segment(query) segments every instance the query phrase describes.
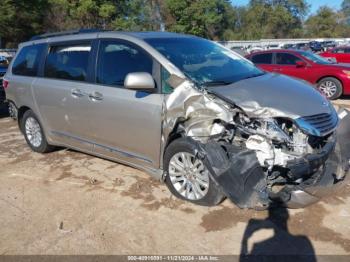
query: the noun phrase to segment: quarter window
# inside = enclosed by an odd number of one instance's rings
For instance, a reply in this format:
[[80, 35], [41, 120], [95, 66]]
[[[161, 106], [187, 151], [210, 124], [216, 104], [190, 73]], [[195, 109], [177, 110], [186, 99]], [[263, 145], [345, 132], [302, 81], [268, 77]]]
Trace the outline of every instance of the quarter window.
[[38, 72], [39, 63], [40, 57], [40, 55], [44, 47], [44, 45], [32, 45], [34, 46], [29, 46], [23, 47], [14, 62], [12, 69], [12, 73], [16, 75], [29, 76], [36, 76]]
[[146, 72], [152, 74], [153, 65], [153, 61], [151, 57], [147, 55], [144, 51], [137, 47], [133, 45], [124, 42], [114, 41], [102, 41], [99, 48], [99, 56], [97, 68], [97, 83], [108, 85], [117, 86], [123, 86], [125, 77], [130, 73], [137, 72]]
[[282, 65], [296, 65], [297, 60], [298, 61], [302, 61], [301, 59], [294, 55], [286, 53], [277, 53], [276, 56], [276, 63]]
[[172, 93], [174, 89], [169, 82], [170, 78], [170, 74], [166, 69], [162, 67], [161, 72], [161, 77], [162, 93], [164, 94], [168, 94]]
[[258, 54], [253, 56], [252, 58], [252, 62], [255, 64], [271, 64], [272, 62], [272, 53], [267, 53], [265, 54]]
[[45, 65], [45, 77], [61, 79], [81, 81], [85, 81], [87, 78], [88, 64], [91, 48], [91, 44], [80, 44], [78, 45], [65, 45], [55, 46], [51, 47], [50, 51], [47, 57]]

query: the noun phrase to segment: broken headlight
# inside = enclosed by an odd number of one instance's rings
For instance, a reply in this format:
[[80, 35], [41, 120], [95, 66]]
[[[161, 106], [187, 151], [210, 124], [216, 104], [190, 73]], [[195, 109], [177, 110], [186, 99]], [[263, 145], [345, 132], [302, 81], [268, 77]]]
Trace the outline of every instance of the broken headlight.
[[291, 138], [279, 125], [275, 119], [267, 118], [269, 119], [257, 119], [255, 120], [257, 129], [256, 130], [258, 134], [266, 137], [272, 140], [278, 141], [281, 142], [292, 142]]

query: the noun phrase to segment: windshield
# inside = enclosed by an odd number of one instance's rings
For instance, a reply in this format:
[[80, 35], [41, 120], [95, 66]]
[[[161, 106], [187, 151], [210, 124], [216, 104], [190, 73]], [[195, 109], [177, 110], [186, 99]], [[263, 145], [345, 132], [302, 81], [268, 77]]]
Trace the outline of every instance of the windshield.
[[316, 54], [310, 52], [306, 52], [305, 50], [305, 52], [301, 51], [300, 53], [299, 51], [300, 55], [301, 55], [307, 59], [310, 60], [315, 63], [320, 64], [331, 64], [333, 63], [328, 60]]
[[239, 81], [243, 79], [254, 77], [264, 74], [262, 71], [255, 67], [252, 63], [230, 51], [210, 41], [199, 38], [182, 37], [180, 38], [159, 38], [145, 39], [145, 41], [155, 48], [186, 75], [190, 79], [197, 84], [202, 86], [217, 85], [224, 85]]

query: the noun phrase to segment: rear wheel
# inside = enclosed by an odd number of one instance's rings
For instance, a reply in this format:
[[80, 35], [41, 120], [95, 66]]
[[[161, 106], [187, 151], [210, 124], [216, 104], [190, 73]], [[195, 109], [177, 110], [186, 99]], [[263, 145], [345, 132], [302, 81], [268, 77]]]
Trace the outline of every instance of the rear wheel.
[[50, 152], [54, 150], [53, 146], [49, 145], [47, 141], [41, 125], [39, 121], [33, 112], [33, 111], [29, 110], [24, 113], [24, 114], [20, 124], [21, 128], [22, 131], [25, 137], [27, 143], [33, 151], [40, 153], [45, 153]]
[[177, 197], [199, 205], [212, 206], [219, 204], [223, 200], [224, 195], [219, 188], [211, 178], [208, 168], [205, 165], [200, 159], [196, 157], [196, 146], [193, 140], [185, 138], [181, 138], [170, 144], [165, 153], [164, 160], [164, 167], [167, 172], [166, 183], [170, 191]]
[[328, 77], [321, 79], [318, 83], [317, 87], [328, 99], [333, 100], [339, 98], [342, 94], [343, 89], [342, 84], [338, 79], [331, 77]]

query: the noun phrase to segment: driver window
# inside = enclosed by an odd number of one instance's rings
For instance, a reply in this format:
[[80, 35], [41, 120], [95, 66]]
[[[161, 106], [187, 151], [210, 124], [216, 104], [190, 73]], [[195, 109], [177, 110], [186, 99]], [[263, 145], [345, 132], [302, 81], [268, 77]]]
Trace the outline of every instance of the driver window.
[[98, 61], [97, 68], [97, 83], [119, 87], [123, 87], [125, 78], [128, 73], [139, 72], [146, 72], [152, 75], [153, 63], [153, 59], [142, 50], [139, 48], [123, 41], [118, 41], [112, 40], [110, 41], [101, 41], [99, 49]]

